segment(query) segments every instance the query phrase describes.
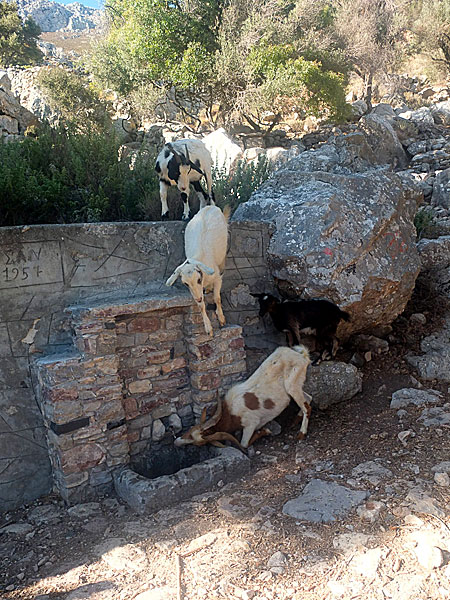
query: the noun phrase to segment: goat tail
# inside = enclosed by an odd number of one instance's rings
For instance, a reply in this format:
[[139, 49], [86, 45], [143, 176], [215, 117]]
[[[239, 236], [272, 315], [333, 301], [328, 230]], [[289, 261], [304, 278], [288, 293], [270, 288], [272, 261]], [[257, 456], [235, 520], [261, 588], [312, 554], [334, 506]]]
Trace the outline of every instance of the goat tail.
[[228, 224], [232, 211], [230, 205], [227, 204], [224, 208], [223, 210], [223, 214]]
[[310, 357], [308, 349], [305, 346], [301, 345], [296, 345], [291, 348], [291, 349], [295, 351], [301, 355], [305, 360], [310, 360]]

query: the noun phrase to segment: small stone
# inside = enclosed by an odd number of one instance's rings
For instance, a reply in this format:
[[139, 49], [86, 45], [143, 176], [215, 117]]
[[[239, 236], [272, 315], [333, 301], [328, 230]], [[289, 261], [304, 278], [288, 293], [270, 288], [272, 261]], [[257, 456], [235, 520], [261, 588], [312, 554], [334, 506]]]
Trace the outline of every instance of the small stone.
[[152, 440], [156, 442], [161, 441], [164, 437], [166, 432], [165, 427], [163, 423], [160, 419], [156, 419], [153, 424], [152, 433]]
[[375, 521], [378, 517], [381, 510], [384, 506], [381, 502], [377, 501], [368, 501], [362, 505], [357, 508], [357, 514], [363, 519], [367, 520], [371, 522]]
[[67, 512], [73, 517], [81, 519], [89, 519], [96, 515], [100, 512], [100, 504], [96, 502], [89, 502], [91, 503], [78, 504], [68, 508]]
[[424, 314], [422, 313], [413, 313], [410, 318], [410, 322], [414, 324], [414, 323], [423, 325], [426, 324], [427, 320]]
[[409, 436], [414, 437], [415, 437], [415, 433], [411, 430], [406, 430], [399, 432], [397, 436], [399, 440], [405, 448], [407, 445], [407, 441], [406, 441]]
[[267, 566], [272, 569], [274, 567], [279, 567], [283, 568], [287, 565], [288, 559], [286, 555], [280, 551], [277, 551], [270, 557], [268, 561]]
[[448, 487], [450, 484], [450, 478], [447, 472], [436, 472], [434, 476], [434, 481], [440, 486], [444, 487]]

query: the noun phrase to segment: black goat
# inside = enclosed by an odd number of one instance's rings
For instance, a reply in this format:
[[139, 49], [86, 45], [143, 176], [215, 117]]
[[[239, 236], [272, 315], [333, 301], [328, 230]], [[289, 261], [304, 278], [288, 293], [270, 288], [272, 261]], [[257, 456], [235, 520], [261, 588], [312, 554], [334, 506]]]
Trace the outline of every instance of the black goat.
[[324, 299], [315, 299], [288, 301], [280, 301], [275, 296], [268, 294], [250, 294], [258, 299], [260, 307], [259, 316], [263, 317], [269, 312], [275, 328], [282, 332], [286, 333], [287, 343], [290, 346], [301, 344], [301, 333], [315, 335], [321, 359], [332, 358], [336, 355], [338, 344], [335, 334], [339, 323], [342, 319], [346, 321], [350, 321], [350, 315], [332, 302]]

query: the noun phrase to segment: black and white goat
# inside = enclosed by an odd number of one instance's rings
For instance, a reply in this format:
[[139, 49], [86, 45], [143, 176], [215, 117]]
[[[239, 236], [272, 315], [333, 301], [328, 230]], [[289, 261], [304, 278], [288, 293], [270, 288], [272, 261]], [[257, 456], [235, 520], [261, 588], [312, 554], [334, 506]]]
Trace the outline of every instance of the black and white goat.
[[[189, 201], [190, 183], [200, 198], [200, 209], [207, 204], [215, 205], [212, 189], [212, 158], [205, 145], [200, 140], [192, 139], [181, 139], [165, 145], [157, 157], [155, 167], [160, 183], [160, 195], [163, 220], [168, 219], [169, 213], [167, 202], [167, 194], [169, 186], [176, 185], [181, 193], [181, 198], [184, 204], [182, 220], [189, 220]], [[200, 184], [201, 177], [205, 177], [207, 186], [207, 194]]]
[[[310, 360], [308, 350], [303, 346], [295, 346], [294, 348], [280, 347], [273, 352], [246, 381], [236, 384], [229, 389], [223, 400], [219, 401], [215, 414], [207, 421], [205, 408], [202, 414], [200, 422], [174, 441], [176, 447], [191, 444], [200, 446], [209, 443], [219, 446], [221, 441], [228, 440], [243, 448], [247, 448], [259, 438], [270, 433], [267, 429], [262, 429], [266, 424], [278, 416], [289, 405], [291, 397], [300, 409], [298, 416], [303, 418], [297, 438], [302, 439], [306, 436], [311, 410], [312, 397], [302, 390]], [[243, 430], [240, 444], [233, 434], [239, 430]]]
[[289, 301], [280, 301], [275, 296], [268, 294], [251, 294], [258, 299], [260, 308], [259, 315], [262, 319], [268, 312], [276, 329], [286, 334], [288, 346], [301, 343], [301, 334], [314, 334], [320, 354], [320, 359], [334, 358], [338, 348], [338, 342], [335, 335], [340, 320], [350, 321], [350, 316], [347, 312], [343, 311], [334, 303], [325, 299], [312, 299]]

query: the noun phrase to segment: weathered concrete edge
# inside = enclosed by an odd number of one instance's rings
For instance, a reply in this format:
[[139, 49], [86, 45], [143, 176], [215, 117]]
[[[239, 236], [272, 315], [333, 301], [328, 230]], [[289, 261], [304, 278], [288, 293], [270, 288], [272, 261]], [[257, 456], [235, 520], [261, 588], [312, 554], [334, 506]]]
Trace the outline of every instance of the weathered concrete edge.
[[172, 475], [162, 476], [153, 480], [145, 478], [127, 466], [114, 474], [114, 485], [117, 495], [133, 509], [140, 514], [152, 513], [206, 491], [210, 491], [221, 480], [228, 482], [244, 475], [250, 470], [250, 459], [237, 449], [232, 448], [216, 449], [217, 456], [187, 468], [183, 469]]

